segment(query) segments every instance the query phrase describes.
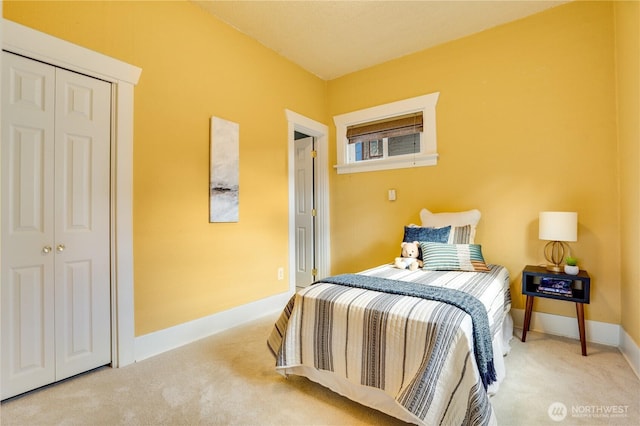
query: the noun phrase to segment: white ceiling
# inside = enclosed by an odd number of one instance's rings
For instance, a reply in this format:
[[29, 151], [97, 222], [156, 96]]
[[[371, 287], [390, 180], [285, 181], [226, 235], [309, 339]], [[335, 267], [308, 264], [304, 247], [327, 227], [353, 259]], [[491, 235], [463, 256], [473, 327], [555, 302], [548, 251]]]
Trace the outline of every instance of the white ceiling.
[[406, 1], [402, 0], [335, 1], [319, 0], [295, 1], [191, 0], [210, 13], [307, 70], [323, 79], [328, 80], [493, 27], [534, 14], [568, 1], [532, 0], [487, 1], [483, 0], [453, 0], [445, 1], [423, 0]]

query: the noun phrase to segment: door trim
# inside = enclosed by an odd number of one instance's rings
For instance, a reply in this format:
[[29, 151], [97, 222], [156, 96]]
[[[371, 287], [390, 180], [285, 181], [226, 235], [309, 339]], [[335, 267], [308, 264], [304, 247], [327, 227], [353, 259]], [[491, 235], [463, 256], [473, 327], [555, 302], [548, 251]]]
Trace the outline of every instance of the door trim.
[[133, 255], [133, 217], [132, 213], [133, 151], [133, 92], [142, 71], [140, 68], [2, 18], [2, 49], [36, 60], [110, 82], [112, 86], [111, 153], [111, 287], [112, 349], [112, 366], [121, 367], [135, 362], [134, 351]]
[[330, 229], [328, 143], [328, 127], [320, 123], [287, 109], [285, 112], [288, 123], [288, 187], [289, 201], [288, 205], [289, 237], [289, 290], [295, 292], [295, 274], [291, 272], [295, 266], [295, 185], [294, 132], [297, 131], [316, 138], [316, 149], [317, 153], [316, 162], [317, 167], [316, 202], [317, 215], [316, 220], [316, 262], [317, 274], [316, 279], [330, 276]]

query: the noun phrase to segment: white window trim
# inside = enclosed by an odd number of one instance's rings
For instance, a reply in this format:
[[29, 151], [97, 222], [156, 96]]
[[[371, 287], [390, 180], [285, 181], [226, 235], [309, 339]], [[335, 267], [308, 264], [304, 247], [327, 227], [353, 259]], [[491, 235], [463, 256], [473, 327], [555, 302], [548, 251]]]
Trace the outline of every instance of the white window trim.
[[[431, 166], [436, 165], [438, 159], [436, 133], [436, 116], [435, 109], [439, 96], [439, 92], [377, 106], [340, 115], [334, 116], [334, 121], [336, 128], [337, 165], [334, 166], [339, 174], [353, 173], [403, 168]], [[420, 154], [395, 157], [348, 163], [348, 150], [347, 127], [373, 121], [420, 111], [423, 113], [424, 127], [421, 140], [423, 147]]]

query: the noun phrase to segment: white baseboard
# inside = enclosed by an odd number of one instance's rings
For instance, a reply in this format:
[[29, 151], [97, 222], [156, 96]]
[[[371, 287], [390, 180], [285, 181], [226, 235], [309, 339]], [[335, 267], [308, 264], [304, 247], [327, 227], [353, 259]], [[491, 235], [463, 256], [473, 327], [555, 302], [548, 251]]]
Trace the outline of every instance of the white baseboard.
[[[640, 378], [640, 349], [636, 343], [626, 332], [620, 325], [588, 320], [585, 320], [586, 341], [617, 347], [625, 358], [636, 375]], [[555, 335], [577, 339], [579, 339], [579, 332], [576, 318], [575, 318], [537, 312], [533, 311], [529, 330]], [[512, 309], [511, 312], [514, 323], [514, 327], [522, 329], [524, 322], [524, 310], [520, 309]]]
[[[577, 339], [579, 339], [579, 334], [577, 318], [537, 312], [533, 311], [529, 330], [555, 335]], [[587, 341], [611, 346], [620, 347], [620, 325], [588, 320], [585, 320], [585, 329]], [[514, 322], [514, 327], [522, 329], [524, 322], [524, 310], [520, 309], [512, 309], [511, 311]]]
[[155, 332], [140, 336], [135, 338], [135, 349], [134, 354], [136, 362], [182, 346], [212, 335], [277, 312], [283, 309], [294, 292], [286, 292], [205, 317]]
[[626, 332], [622, 327], [620, 333], [620, 350], [638, 378], [640, 378], [640, 349], [636, 343]]

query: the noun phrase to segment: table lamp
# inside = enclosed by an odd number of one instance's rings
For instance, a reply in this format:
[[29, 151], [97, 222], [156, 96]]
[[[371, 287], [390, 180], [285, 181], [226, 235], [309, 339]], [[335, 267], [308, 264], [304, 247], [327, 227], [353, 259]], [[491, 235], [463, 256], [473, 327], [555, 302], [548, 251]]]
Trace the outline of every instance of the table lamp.
[[565, 257], [565, 253], [569, 254], [569, 248], [566, 242], [573, 242], [577, 241], [577, 212], [539, 212], [539, 239], [550, 241], [545, 245], [544, 252], [545, 258], [548, 263], [545, 269], [555, 272], [560, 272], [562, 269], [560, 265]]

